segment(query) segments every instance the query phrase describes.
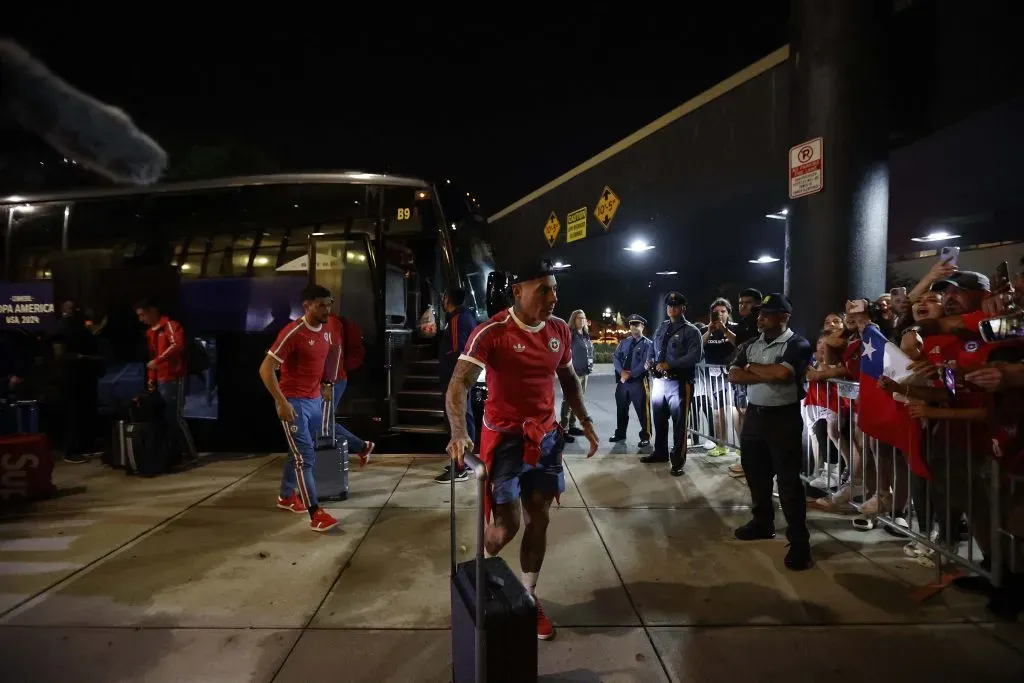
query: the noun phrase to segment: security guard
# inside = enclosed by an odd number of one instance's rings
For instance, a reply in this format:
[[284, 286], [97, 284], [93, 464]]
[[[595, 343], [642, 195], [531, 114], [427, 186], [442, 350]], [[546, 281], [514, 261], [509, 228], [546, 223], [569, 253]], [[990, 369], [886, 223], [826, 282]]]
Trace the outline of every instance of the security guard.
[[653, 345], [651, 340], [643, 335], [647, 322], [641, 315], [633, 314], [628, 319], [630, 336], [620, 342], [612, 357], [616, 376], [615, 398], [617, 409], [617, 427], [610, 441], [614, 443], [625, 440], [628, 421], [630, 404], [632, 404], [640, 423], [640, 435], [639, 448], [650, 447], [651, 418], [650, 383], [648, 375], [649, 364], [653, 357]]
[[[656, 436], [653, 454], [640, 459], [645, 463], [657, 463], [671, 461], [671, 474], [678, 477], [682, 474], [686, 458], [686, 436], [688, 429], [688, 412], [691, 401], [695, 366], [703, 359], [701, 334], [697, 327], [685, 319], [686, 298], [680, 292], [670, 292], [665, 299], [667, 319], [657, 328], [653, 343], [654, 349], [651, 374], [654, 378], [652, 389], [652, 405]], [[671, 456], [668, 450], [668, 417], [672, 417], [673, 445]]]
[[787, 524], [788, 552], [785, 559], [786, 568], [797, 571], [810, 568], [812, 564], [806, 518], [805, 492], [800, 476], [803, 460], [801, 402], [804, 396], [805, 373], [812, 354], [810, 343], [787, 327], [793, 307], [786, 296], [773, 292], [763, 298], [756, 325], [761, 334], [741, 349], [730, 370], [729, 382], [747, 385], [748, 407], [741, 434], [741, 461], [751, 495], [753, 520], [735, 530], [735, 537], [742, 541], [774, 538], [775, 534], [773, 496], [773, 479], [777, 478], [780, 501]]

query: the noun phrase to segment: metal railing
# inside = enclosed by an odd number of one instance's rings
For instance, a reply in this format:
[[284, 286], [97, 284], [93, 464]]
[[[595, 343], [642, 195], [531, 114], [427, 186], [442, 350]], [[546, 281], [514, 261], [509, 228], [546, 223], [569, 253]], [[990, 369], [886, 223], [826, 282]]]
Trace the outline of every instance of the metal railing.
[[[908, 540], [904, 554], [941, 574], [944, 566], [953, 563], [985, 577], [994, 587], [1002, 586], [1004, 569], [1017, 572], [1020, 536], [1014, 535], [1009, 523], [1012, 505], [1018, 500], [1017, 486], [1024, 478], [1010, 476], [1001, 462], [972, 440], [972, 424], [966, 420], [922, 420], [921, 457], [930, 472], [930, 479], [914, 473], [904, 453], [863, 433], [858, 427], [857, 408], [859, 385], [851, 381], [827, 380], [825, 406], [804, 405], [806, 457], [803, 478], [811, 490], [819, 489], [824, 497], [814, 504], [820, 509], [841, 512], [857, 511], [854, 527], [865, 531], [881, 526]], [[727, 367], [699, 363], [696, 370], [692, 404], [689, 411], [689, 432], [718, 446], [739, 450], [741, 425], [745, 407], [745, 390], [729, 383]]]

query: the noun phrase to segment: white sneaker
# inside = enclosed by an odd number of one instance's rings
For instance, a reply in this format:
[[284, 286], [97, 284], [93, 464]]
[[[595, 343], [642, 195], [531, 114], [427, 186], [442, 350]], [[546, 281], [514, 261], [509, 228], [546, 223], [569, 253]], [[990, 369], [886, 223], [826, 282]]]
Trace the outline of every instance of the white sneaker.
[[812, 487], [823, 491], [836, 490], [840, 485], [839, 463], [834, 464], [828, 464], [824, 465], [818, 475], [808, 483]]

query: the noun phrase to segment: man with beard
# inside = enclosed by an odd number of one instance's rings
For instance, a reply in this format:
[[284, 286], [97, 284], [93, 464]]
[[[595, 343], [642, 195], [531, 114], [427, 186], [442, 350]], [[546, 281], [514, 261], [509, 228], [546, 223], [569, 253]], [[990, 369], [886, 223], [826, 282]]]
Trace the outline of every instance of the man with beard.
[[[303, 316], [283, 327], [260, 367], [260, 377], [275, 401], [277, 413], [285, 432], [290, 454], [285, 463], [277, 504], [278, 508], [295, 513], [308, 512], [312, 531], [325, 532], [336, 526], [339, 522], [317, 504], [314, 471], [317, 438], [322, 428], [323, 399], [321, 388], [327, 356], [332, 343], [330, 334], [325, 328], [333, 301], [330, 291], [321, 286], [311, 284], [302, 291]], [[279, 382], [276, 371], [279, 367], [281, 376]]]
[[[489, 493], [485, 502], [485, 515], [494, 514], [485, 531], [485, 549], [489, 557], [497, 554], [516, 536], [522, 519], [524, 527], [520, 555], [523, 584], [534, 599], [538, 576], [545, 554], [550, 504], [566, 488], [562, 463], [564, 436], [555, 418], [553, 376], [558, 377], [564, 396], [580, 422], [590, 445], [589, 457], [595, 454], [599, 441], [583, 400], [582, 390], [572, 363], [570, 329], [565, 321], [552, 316], [557, 300], [557, 283], [548, 260], [541, 260], [511, 278], [514, 305], [477, 327], [468, 339], [446, 393], [446, 410], [452, 434], [448, 449], [456, 470], [463, 468], [463, 454], [473, 449], [466, 422], [466, 404], [468, 393], [485, 367], [488, 392], [480, 441], [480, 457], [488, 472]], [[554, 637], [553, 624], [537, 602], [537, 637], [543, 641]]]

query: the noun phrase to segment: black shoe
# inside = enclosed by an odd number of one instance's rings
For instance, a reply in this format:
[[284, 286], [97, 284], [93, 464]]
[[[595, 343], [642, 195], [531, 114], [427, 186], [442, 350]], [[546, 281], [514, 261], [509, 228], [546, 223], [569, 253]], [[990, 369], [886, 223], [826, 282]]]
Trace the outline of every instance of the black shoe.
[[787, 568], [793, 571], [803, 571], [811, 568], [813, 565], [809, 544], [803, 543], [798, 544], [790, 544], [784, 563]]
[[649, 440], [642, 440], [638, 442], [638, 448], [649, 448], [651, 445]]
[[564, 435], [564, 442], [567, 443], [575, 443], [576, 439], [573, 435], [567, 433], [567, 434]]
[[585, 436], [585, 431], [577, 427], [572, 427], [567, 430], [569, 435], [574, 436]]
[[684, 470], [684, 464], [678, 465], [673, 465], [670, 470], [670, 474], [675, 477], [683, 476]]
[[[452, 469], [449, 465], [445, 470], [434, 478], [434, 482], [441, 484], [450, 484]], [[468, 480], [470, 475], [469, 468], [463, 468], [456, 473], [454, 478], [456, 482], [462, 482]]]
[[63, 460], [68, 463], [75, 464], [83, 464], [89, 462], [89, 457], [83, 454], [69, 454], [64, 456]]
[[625, 437], [614, 436], [609, 439], [609, 442], [613, 443], [617, 443], [625, 440]]
[[765, 540], [774, 538], [776, 534], [773, 526], [771, 527], [765, 527], [760, 525], [752, 520], [734, 531], [734, 536], [739, 540], [744, 541]]
[[647, 464], [660, 463], [665, 463], [669, 461], [668, 456], [660, 456], [653, 454], [648, 455], [640, 457], [640, 462]]

